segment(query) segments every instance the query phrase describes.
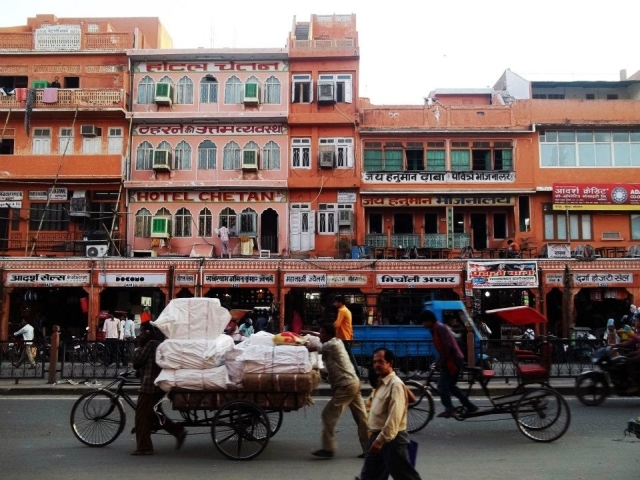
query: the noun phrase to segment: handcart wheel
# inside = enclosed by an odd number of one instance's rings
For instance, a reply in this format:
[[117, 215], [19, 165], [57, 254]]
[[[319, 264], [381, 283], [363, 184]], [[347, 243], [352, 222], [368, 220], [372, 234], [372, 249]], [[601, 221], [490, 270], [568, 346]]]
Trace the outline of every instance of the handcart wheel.
[[588, 374], [579, 378], [576, 383], [576, 395], [580, 402], [587, 406], [598, 406], [604, 402], [608, 394], [608, 389], [604, 379], [600, 376], [590, 376]]
[[212, 421], [212, 439], [218, 451], [228, 458], [235, 460], [249, 460], [259, 455], [267, 446], [270, 436], [270, 427], [269, 420], [263, 409], [253, 403], [242, 400], [234, 400], [221, 407], [216, 413]]
[[422, 429], [433, 419], [434, 413], [434, 401], [432, 396], [426, 386], [419, 382], [414, 380], [409, 380], [404, 383], [412, 392], [416, 398], [415, 402], [409, 403], [409, 407], [407, 421], [407, 432], [414, 433]]
[[540, 388], [526, 391], [522, 396], [516, 406], [513, 415], [520, 431], [529, 438], [538, 442], [551, 442], [561, 437], [568, 429], [571, 419], [571, 415], [568, 403], [557, 391], [547, 388]]
[[97, 391], [84, 394], [76, 401], [71, 411], [70, 422], [73, 433], [81, 442], [90, 447], [103, 447], [113, 442], [123, 432], [126, 422], [126, 415], [123, 407], [119, 399], [111, 393], [106, 391]]
[[280, 409], [276, 410], [265, 410], [265, 412], [269, 421], [270, 435], [272, 437], [278, 432], [282, 424], [283, 418], [283, 411]]

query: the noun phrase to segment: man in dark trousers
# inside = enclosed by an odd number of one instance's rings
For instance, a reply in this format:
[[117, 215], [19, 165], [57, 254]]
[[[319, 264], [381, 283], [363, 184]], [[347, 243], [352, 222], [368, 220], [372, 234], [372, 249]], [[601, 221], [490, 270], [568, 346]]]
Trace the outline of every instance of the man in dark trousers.
[[458, 388], [456, 384], [464, 364], [464, 358], [456, 339], [450, 329], [445, 325], [437, 321], [435, 314], [432, 311], [426, 310], [420, 314], [420, 320], [423, 326], [432, 331], [433, 341], [435, 347], [439, 354], [439, 359], [437, 364], [440, 368], [440, 378], [438, 384], [438, 391], [445, 410], [438, 415], [438, 417], [448, 418], [452, 417], [455, 413], [451, 398], [451, 394], [458, 398], [468, 412], [474, 412], [479, 409], [470, 402], [467, 396]]
[[[135, 419], [136, 449], [130, 454], [136, 456], [155, 454], [151, 438], [151, 434], [154, 424], [155, 413], [153, 407], [164, 395], [161, 389], [153, 383], [161, 371], [155, 360], [156, 350], [163, 336], [150, 322], [141, 323], [141, 328], [139, 336], [139, 346], [136, 350], [133, 357], [133, 365], [135, 369], [140, 371], [141, 384], [136, 405]], [[162, 428], [168, 432], [176, 438], [176, 449], [180, 449], [187, 434], [186, 430], [165, 417]]]
[[395, 356], [391, 351], [383, 347], [376, 350], [373, 356], [373, 367], [379, 379], [373, 397], [368, 422], [368, 426], [371, 432], [368, 449], [360, 475], [356, 480], [368, 480], [387, 479], [390, 475], [396, 480], [421, 480], [420, 476], [410, 462], [408, 449], [410, 440], [407, 430], [407, 413], [409, 401], [404, 383], [394, 372]]
[[[322, 412], [322, 449], [312, 451], [312, 455], [323, 458], [332, 458], [337, 450], [337, 443], [335, 437], [335, 430], [337, 422], [347, 407], [351, 410], [358, 429], [358, 435], [362, 450], [362, 459], [368, 447], [368, 439], [367, 416], [364, 401], [361, 395], [361, 384], [342, 341], [336, 337], [336, 331], [334, 325], [327, 323], [320, 327], [319, 337], [321, 344], [316, 347], [307, 345], [308, 351], [317, 351], [322, 354], [323, 362], [328, 373], [328, 381], [332, 389], [332, 396]], [[314, 332], [302, 330], [302, 333], [316, 334]]]

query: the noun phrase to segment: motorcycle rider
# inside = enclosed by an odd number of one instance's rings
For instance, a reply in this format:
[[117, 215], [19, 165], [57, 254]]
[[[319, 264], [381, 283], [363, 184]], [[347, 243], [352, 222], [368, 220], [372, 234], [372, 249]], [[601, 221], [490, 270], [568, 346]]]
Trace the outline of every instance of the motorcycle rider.
[[633, 349], [627, 356], [627, 366], [629, 378], [631, 385], [627, 392], [628, 393], [640, 393], [640, 315], [635, 313], [635, 332], [627, 341], [615, 344], [614, 346], [620, 348], [629, 348]]

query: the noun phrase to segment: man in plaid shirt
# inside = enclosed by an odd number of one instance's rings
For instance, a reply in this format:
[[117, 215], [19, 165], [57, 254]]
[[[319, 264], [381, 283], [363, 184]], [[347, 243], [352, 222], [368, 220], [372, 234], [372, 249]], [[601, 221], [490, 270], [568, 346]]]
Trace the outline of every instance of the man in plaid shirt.
[[[156, 350], [163, 336], [150, 322], [142, 323], [139, 338], [139, 346], [134, 353], [133, 365], [140, 373], [141, 383], [136, 406], [135, 419], [136, 449], [131, 455], [153, 455], [154, 451], [151, 439], [151, 432], [155, 425], [154, 418], [154, 405], [161, 400], [165, 393], [153, 383], [161, 371], [155, 360]], [[176, 450], [181, 447], [187, 434], [185, 428], [164, 417], [164, 424], [160, 427], [176, 437]]]

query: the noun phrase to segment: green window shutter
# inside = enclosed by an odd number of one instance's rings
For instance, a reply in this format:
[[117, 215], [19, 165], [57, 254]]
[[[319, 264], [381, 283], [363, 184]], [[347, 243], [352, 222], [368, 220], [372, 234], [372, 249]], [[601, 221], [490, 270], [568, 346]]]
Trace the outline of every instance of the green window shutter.
[[382, 150], [364, 150], [364, 171], [381, 171], [383, 166], [382, 157]]
[[470, 171], [470, 150], [451, 150], [451, 171]]
[[512, 151], [510, 150], [502, 150], [502, 170], [506, 170], [511, 171], [513, 170], [513, 160]]
[[169, 84], [167, 83], [157, 83], [156, 86], [156, 90], [155, 95], [157, 96], [164, 97], [168, 97], [169, 95]]
[[427, 171], [446, 171], [445, 152], [444, 150], [427, 150]]
[[256, 98], [258, 95], [258, 85], [255, 83], [249, 83], [245, 84], [245, 97], [250, 98]]
[[385, 150], [385, 160], [384, 171], [403, 171], [403, 150]]

